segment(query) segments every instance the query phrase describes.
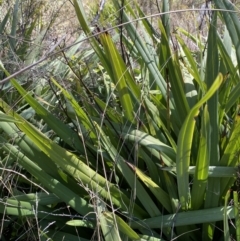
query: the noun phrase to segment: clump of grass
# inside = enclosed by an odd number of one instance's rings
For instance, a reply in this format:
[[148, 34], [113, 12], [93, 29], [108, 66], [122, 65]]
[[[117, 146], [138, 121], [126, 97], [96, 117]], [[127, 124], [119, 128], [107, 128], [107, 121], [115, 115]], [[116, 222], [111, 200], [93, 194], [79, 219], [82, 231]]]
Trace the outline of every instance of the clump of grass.
[[[162, 14], [154, 28], [137, 5], [133, 8], [127, 3], [123, 11], [116, 0], [105, 10], [120, 16], [123, 31], [117, 27], [110, 30], [100, 29], [91, 37], [93, 29], [85, 15], [82, 3], [78, 1], [72, 1], [74, 6], [82, 31], [74, 46], [66, 50], [61, 45], [56, 58], [52, 57], [41, 64], [44, 75], [35, 85], [25, 86], [19, 80], [19, 76], [10, 80], [9, 84], [14, 93], [14, 105], [8, 89], [2, 89], [0, 120], [1, 141], [0, 158], [3, 191], [1, 195], [0, 212], [2, 216], [2, 228], [0, 233], [3, 238], [21, 239], [58, 240], [63, 238], [89, 240], [96, 238], [103, 240], [174, 240], [216, 240], [222, 237], [229, 240], [229, 234], [238, 237], [239, 229], [237, 192], [234, 188], [236, 170], [239, 160], [239, 121], [238, 108], [239, 102], [238, 63], [239, 59], [238, 43], [235, 38], [238, 34], [238, 28], [233, 29], [229, 19], [238, 26], [237, 18], [234, 12], [219, 12], [226, 29], [223, 39], [218, 32], [217, 15], [213, 16], [205, 44], [199, 36], [180, 28], [173, 33], [169, 20], [169, 14]], [[194, 55], [182, 36], [199, 46]], [[231, 10], [231, 6], [219, 1], [215, 1], [216, 7]], [[10, 75], [4, 63], [0, 68], [6, 76]], [[163, 1], [162, 9], [169, 9], [168, 1]], [[229, 200], [234, 200], [234, 205], [230, 205]], [[229, 224], [235, 220], [235, 226]], [[139, 16], [144, 18], [139, 22]]]

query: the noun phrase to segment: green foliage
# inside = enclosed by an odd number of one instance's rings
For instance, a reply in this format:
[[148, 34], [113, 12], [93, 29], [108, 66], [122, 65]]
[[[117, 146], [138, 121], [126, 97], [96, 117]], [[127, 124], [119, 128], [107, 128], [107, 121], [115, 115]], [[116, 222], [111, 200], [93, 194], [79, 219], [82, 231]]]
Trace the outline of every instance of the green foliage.
[[[30, 233], [18, 227], [32, 228], [34, 237], [39, 240], [60, 240], [64, 237], [68, 240], [93, 240], [95, 234], [99, 240], [229, 240], [230, 236], [239, 241], [240, 232], [236, 175], [240, 159], [239, 74], [239, 47], [237, 39], [240, 34], [240, 26], [235, 13], [218, 11], [220, 15], [214, 14], [205, 43], [200, 36], [194, 36], [182, 29], [171, 33], [169, 15], [162, 16], [158, 23], [158, 27], [156, 31], [148, 20], [144, 19], [135, 26], [134, 22], [137, 16], [145, 17], [139, 6], [134, 9], [127, 4], [121, 13], [124, 30], [103, 31], [92, 37], [91, 28], [88, 24], [81, 1], [74, 0], [73, 4], [83, 32], [76, 41], [77, 45], [41, 66], [50, 70], [50, 76], [29, 90], [17, 79], [11, 79], [9, 85], [15, 92], [15, 100], [19, 99], [17, 105], [13, 107], [7, 95], [9, 89], [3, 89], [0, 101], [0, 165], [1, 181], [5, 187], [1, 193], [0, 211], [3, 225], [2, 240], [8, 236], [4, 232], [13, 226], [16, 231], [9, 232], [12, 239], [19, 238], [26, 241]], [[191, 40], [198, 45], [197, 53], [193, 53], [183, 39]], [[219, 16], [226, 26], [223, 36], [219, 34], [217, 24]], [[219, 0], [215, 2], [217, 8], [228, 9], [233, 8], [225, 1]], [[8, 77], [11, 70], [2, 62], [1, 71]], [[111, 6], [117, 13], [121, 6], [116, 0]], [[9, 17], [8, 12], [0, 26], [0, 32]], [[168, 1], [163, 1], [163, 10], [169, 10]], [[85, 39], [89, 40], [89, 45], [82, 45]], [[12, 182], [8, 179], [12, 174]], [[229, 204], [231, 198], [234, 205]], [[201, 56], [200, 61], [195, 56]]]
[[[41, 55], [43, 50], [41, 45], [45, 37], [47, 30], [46, 25], [41, 22], [42, 18], [42, 9], [44, 6], [44, 1], [37, 1], [33, 0], [29, 1], [22, 1], [16, 0], [14, 1], [10, 1], [3, 3], [2, 12], [1, 12], [4, 16], [2, 17], [2, 21], [0, 25], [0, 33], [1, 37], [0, 42], [0, 47], [1, 61], [3, 65], [7, 68], [9, 72], [14, 72], [22, 68], [24, 64], [29, 65], [36, 61]], [[32, 83], [36, 76], [32, 73], [23, 73], [21, 77], [18, 78], [18, 80], [21, 84]], [[16, 99], [18, 94], [11, 90], [11, 94], [7, 95], [9, 104], [13, 103]], [[7, 90], [11, 89], [11, 85], [7, 83], [0, 89], [0, 95], [4, 95], [5, 92], [2, 92], [2, 90]], [[0, 79], [4, 79], [6, 75], [4, 71], [0, 70]], [[4, 11], [4, 8], [7, 6], [8, 11]]]

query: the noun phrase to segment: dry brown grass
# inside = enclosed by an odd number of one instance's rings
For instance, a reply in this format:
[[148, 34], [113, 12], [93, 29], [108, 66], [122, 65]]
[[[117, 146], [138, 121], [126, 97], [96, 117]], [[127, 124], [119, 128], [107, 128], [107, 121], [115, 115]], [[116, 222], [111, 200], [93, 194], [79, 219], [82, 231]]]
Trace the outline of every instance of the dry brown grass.
[[[79, 33], [80, 29], [78, 21], [75, 15], [74, 9], [72, 5], [71, 1], [67, 0], [63, 1], [46, 1], [46, 5], [45, 9], [46, 13], [44, 16], [47, 23], [56, 12], [57, 16], [55, 21], [49, 30], [48, 37], [48, 41], [50, 41], [65, 34], [67, 34], [66, 43], [71, 43], [76, 38]], [[171, 21], [173, 28], [181, 27], [187, 30], [192, 33], [196, 30], [197, 25], [196, 20], [197, 12], [189, 11], [182, 13], [171, 13]], [[146, 15], [149, 15], [159, 13], [159, 6], [161, 9], [161, 1], [155, 0], [151, 0], [147, 1], [143, 0], [138, 0], [139, 3]], [[184, 9], [188, 9], [193, 7], [198, 8], [204, 1], [200, 0], [196, 1], [188, 0], [181, 1], [173, 0], [171, 6], [171, 10]], [[93, 18], [95, 12], [99, 2], [99, 0], [92, 0], [94, 1], [87, 0], [83, 0], [83, 5], [89, 20]], [[106, 0], [106, 5], [111, 4], [111, 0]], [[154, 24], [155, 21], [153, 17], [151, 20]]]
[[[35, 36], [37, 36], [43, 28], [49, 28], [43, 42], [41, 43], [42, 53], [46, 52], [51, 46], [51, 45], [64, 36], [66, 36], [65, 41], [65, 46], [71, 44], [80, 35], [81, 31], [71, 0], [28, 0], [29, 3], [42, 3], [41, 8], [39, 8], [40, 15], [42, 16], [39, 22], [38, 27], [35, 31]], [[197, 34], [197, 29], [198, 25], [197, 20], [198, 12], [192, 11], [188, 11], [180, 13], [170, 13], [172, 30], [173, 32], [177, 27], [181, 27], [193, 34]], [[199, 8], [204, 1], [205, 0], [199, 0], [195, 1], [191, 0], [171, 0], [171, 10]], [[161, 1], [157, 0], [137, 0], [146, 15], [149, 15], [159, 13], [159, 8], [161, 8]], [[82, 0], [83, 5], [90, 22], [93, 18], [99, 3], [99, 0]], [[106, 0], [106, 5], [105, 16], [103, 12], [102, 20], [100, 24], [104, 24], [106, 28], [114, 24], [109, 21], [109, 10], [108, 6], [111, 5], [111, 0]], [[0, 21], [8, 9], [13, 7], [15, 0], [9, 0], [3, 2], [0, 8], [2, 14], [0, 17]], [[149, 18], [156, 30], [157, 28], [157, 18]], [[22, 15], [22, 19], [20, 18], [23, 23], [28, 21], [25, 17], [25, 12], [20, 12]], [[115, 18], [114, 13], [111, 13], [114, 19]], [[21, 33], [17, 37], [22, 38]], [[130, 3], [134, 5], [134, 1]], [[191, 42], [186, 44], [191, 45]], [[27, 7], [24, 11], [28, 9]]]

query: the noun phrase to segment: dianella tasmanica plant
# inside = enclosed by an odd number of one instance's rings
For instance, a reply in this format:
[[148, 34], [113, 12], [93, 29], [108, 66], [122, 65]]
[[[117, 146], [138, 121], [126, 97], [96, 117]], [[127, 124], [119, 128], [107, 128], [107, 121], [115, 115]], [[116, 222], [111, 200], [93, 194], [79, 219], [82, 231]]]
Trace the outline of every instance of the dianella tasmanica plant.
[[[18, 76], [10, 79], [11, 89], [18, 93], [18, 100], [14, 106], [8, 102], [3, 89], [0, 104], [0, 144], [1, 184], [2, 188], [0, 207], [2, 227], [0, 231], [3, 240], [10, 233], [12, 240], [26, 240], [31, 236], [38, 240], [182, 240], [240, 240], [240, 229], [238, 209], [238, 164], [240, 160], [240, 111], [239, 107], [240, 85], [239, 77], [240, 55], [239, 43], [240, 25], [237, 14], [232, 4], [224, 0], [214, 1], [217, 12], [213, 10], [206, 40], [198, 32], [192, 33], [181, 28], [172, 30], [170, 9], [167, 0], [162, 2], [162, 13], [157, 16], [152, 24], [138, 5], [125, 1], [112, 1], [110, 9], [117, 17], [113, 26], [108, 22], [104, 29], [97, 25], [93, 27], [87, 18], [81, 1], [74, 0], [73, 4], [82, 32], [76, 41], [77, 45], [67, 50], [63, 50], [60, 56], [42, 65], [43, 70], [46, 66], [51, 69], [42, 80], [45, 84], [27, 90], [18, 80]], [[2, 64], [1, 69], [6, 76], [11, 76], [7, 68]], [[198, 46], [193, 50], [187, 45], [188, 40]]]

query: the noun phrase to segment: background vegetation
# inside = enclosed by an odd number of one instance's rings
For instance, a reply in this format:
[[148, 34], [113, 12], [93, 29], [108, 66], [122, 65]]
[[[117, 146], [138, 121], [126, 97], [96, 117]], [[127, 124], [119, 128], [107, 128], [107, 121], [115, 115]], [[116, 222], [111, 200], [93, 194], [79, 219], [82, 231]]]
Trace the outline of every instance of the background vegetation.
[[[144, 1], [108, 1], [98, 19], [95, 18], [98, 5], [82, 1], [24, 1], [16, 0], [1, 2], [0, 45], [0, 186], [0, 213], [1, 217], [0, 240], [150, 240], [240, 240], [239, 207], [238, 190], [239, 186], [240, 136], [240, 112], [239, 107], [240, 85], [239, 79], [240, 53], [239, 45], [240, 25], [237, 6], [225, 0], [214, 0], [215, 8], [211, 20], [207, 20], [203, 30], [199, 30], [198, 11], [193, 11], [193, 7], [200, 6], [201, 2], [185, 1], [175, 1], [149, 2], [146, 6]], [[189, 8], [186, 12], [168, 11]]]

